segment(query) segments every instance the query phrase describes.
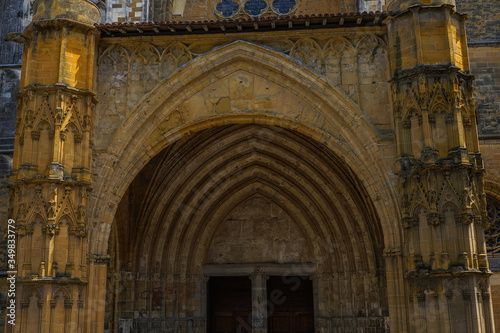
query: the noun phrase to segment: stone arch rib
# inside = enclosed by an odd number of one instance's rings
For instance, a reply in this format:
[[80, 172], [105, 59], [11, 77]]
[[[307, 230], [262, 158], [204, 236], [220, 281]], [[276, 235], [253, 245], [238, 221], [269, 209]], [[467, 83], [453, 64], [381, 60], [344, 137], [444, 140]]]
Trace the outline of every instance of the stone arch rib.
[[[192, 257], [204, 242], [204, 231], [217, 214], [221, 219], [241, 200], [237, 200], [221, 213], [221, 206], [242, 191], [258, 183], [263, 185], [268, 196], [278, 196], [289, 203], [293, 202], [291, 215], [301, 222], [300, 228], [305, 231], [309, 229], [309, 238], [313, 239], [319, 235], [328, 235], [317, 254], [331, 246], [337, 246], [345, 250], [348, 260], [346, 270], [364, 269], [369, 270], [381, 265], [380, 257], [374, 262], [367, 262], [363, 257], [381, 252], [383, 237], [375, 211], [366, 200], [367, 196], [362, 190], [356, 190], [355, 176], [339, 171], [346, 167], [342, 162], [318, 147], [312, 147], [305, 138], [286, 130], [278, 130], [271, 142], [260, 142], [255, 134], [264, 130], [272, 132], [272, 127], [253, 125], [232, 125], [203, 131], [177, 146], [175, 152], [169, 152], [170, 159], [158, 159], [159, 163], [151, 181], [154, 190], [148, 190], [148, 199], [144, 200], [136, 230], [124, 229], [137, 236], [132, 252], [140, 254], [150, 253], [148, 267], [154, 267], [159, 259], [162, 255], [175, 253], [173, 262], [181, 263]], [[344, 239], [347, 234], [352, 235], [354, 241], [350, 243]], [[177, 270], [173, 267], [164, 267], [166, 271]], [[337, 254], [336, 262], [342, 263], [341, 257]], [[140, 256], [133, 261], [145, 262]], [[301, 150], [314, 152], [301, 154]], [[197, 252], [205, 253], [206, 248]], [[227, 179], [236, 179], [233, 183]]]
[[[315, 263], [319, 274], [344, 277], [343, 281], [370, 278], [373, 283], [380, 283], [378, 274], [385, 265], [382, 257], [383, 233], [377, 214], [365, 190], [349, 166], [324, 145], [294, 131], [272, 126], [253, 124], [233, 124], [206, 129], [183, 139], [167, 148], [149, 163], [131, 185], [131, 189], [150, 184], [137, 195], [142, 199], [130, 209], [129, 190], [118, 208], [115, 231], [124, 230], [128, 238], [116, 238], [127, 251], [116, 255], [122, 257], [112, 262], [122, 268], [124, 263], [132, 263], [131, 270], [141, 280], [153, 276], [163, 276], [168, 281], [175, 280], [170, 288], [175, 288], [178, 279], [189, 284], [203, 279], [202, 265], [214, 263], [208, 258], [219, 228], [228, 221], [228, 216], [243, 202], [255, 197], [264, 198], [280, 207], [302, 236], [296, 239], [303, 245], [304, 256], [291, 256], [292, 261], [282, 263], [301, 264], [298, 258], [309, 258], [304, 262]], [[187, 290], [197, 287], [192, 285], [175, 300], [181, 304], [193, 297]], [[357, 291], [368, 297], [369, 288]], [[354, 311], [359, 305], [349, 305], [347, 311]]]
[[[236, 42], [213, 51], [180, 70], [141, 100], [131, 116], [125, 120], [104, 158], [103, 167], [96, 171], [99, 175], [96, 179], [91, 208], [91, 215], [96, 223], [91, 231], [91, 243], [90, 250], [95, 253], [106, 253], [106, 242], [110, 228], [103, 226], [111, 223], [118, 204], [130, 183], [148, 161], [166, 147], [184, 136], [217, 126], [234, 123], [254, 123], [274, 125], [295, 130], [326, 145], [345, 160], [356, 171], [371, 197], [384, 197], [390, 204], [375, 204], [380, 216], [388, 216], [387, 220], [382, 222], [387, 245], [399, 243], [399, 231], [394, 222], [398, 210], [395, 196], [386, 184], [390, 182], [384, 162], [376, 144], [377, 140], [373, 130], [364, 119], [362, 112], [338, 91], [331, 87], [320, 77], [305, 68], [300, 68], [293, 60], [262, 47], [243, 42]], [[219, 115], [204, 115], [190, 119], [177, 108], [188, 98], [195, 95], [204, 84], [208, 84], [214, 75], [226, 76], [237, 70], [247, 70], [253, 75], [266, 76], [272, 80], [288, 79], [285, 88], [315, 106], [312, 114], [304, 117], [291, 118], [283, 114], [269, 114], [256, 111], [236, 112]], [[169, 122], [177, 111], [180, 121], [173, 126]], [[315, 123], [315, 119], [324, 119], [319, 123]], [[206, 66], [200, 71], [201, 64]], [[252, 63], [260, 65], [251, 67]]]

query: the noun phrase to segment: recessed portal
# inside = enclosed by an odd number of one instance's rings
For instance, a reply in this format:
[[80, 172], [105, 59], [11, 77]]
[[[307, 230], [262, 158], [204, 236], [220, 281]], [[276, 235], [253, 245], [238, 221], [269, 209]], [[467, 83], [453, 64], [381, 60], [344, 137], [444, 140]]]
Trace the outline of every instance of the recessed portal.
[[[121, 278], [109, 285], [109, 317], [151, 330], [158, 326], [172, 328], [183, 327], [196, 333], [212, 332], [250, 332], [253, 325], [253, 333], [276, 332], [311, 332], [334, 326], [339, 332], [349, 331], [353, 327], [373, 332], [382, 332], [387, 313], [383, 250], [383, 239], [380, 225], [363, 185], [342, 158], [334, 154], [328, 147], [297, 132], [274, 126], [247, 124], [216, 127], [184, 137], [154, 157], [137, 176], [124, 196], [117, 213], [110, 245], [113, 267], [109, 275]], [[266, 293], [278, 288], [282, 290], [287, 301], [282, 304], [275, 302], [272, 313], [267, 300], [276, 295]], [[295, 290], [295, 283], [288, 283], [295, 276], [301, 283]], [[305, 277], [314, 277], [314, 307], [312, 282]], [[127, 293], [114, 292], [127, 288]]]
[[268, 333], [278, 333], [282, 332], [295, 333], [310, 333], [314, 332], [314, 319], [313, 290], [312, 281], [307, 277], [272, 276], [268, 278], [267, 285], [268, 317]]
[[208, 298], [209, 314], [208, 322], [209, 332], [216, 333], [236, 333], [251, 332], [252, 295], [251, 288], [251, 279], [247, 276], [241, 277], [210, 277], [208, 284]]

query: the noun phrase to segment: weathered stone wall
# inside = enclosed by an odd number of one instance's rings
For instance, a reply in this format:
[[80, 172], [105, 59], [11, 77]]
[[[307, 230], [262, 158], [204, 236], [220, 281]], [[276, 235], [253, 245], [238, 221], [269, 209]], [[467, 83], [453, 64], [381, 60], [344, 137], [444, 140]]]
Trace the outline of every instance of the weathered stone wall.
[[29, 1], [0, 0], [0, 11], [2, 14], [2, 19], [0, 23], [0, 64], [4, 65], [7, 64], [21, 64], [22, 58], [22, 53], [23, 49], [22, 44], [18, 44], [4, 41], [3, 39], [6, 34], [14, 32], [21, 32], [27, 25], [31, 19], [29, 7]]
[[[20, 68], [13, 66], [9, 68], [0, 68], [0, 153], [7, 153], [13, 150], [17, 101], [15, 97], [19, 91], [20, 76], [21, 72]], [[9, 171], [5, 169], [3, 165], [0, 164], [0, 174], [4, 174]]]
[[471, 66], [471, 71], [475, 77], [474, 83], [475, 87], [474, 93], [479, 117], [479, 134], [483, 136], [500, 135], [500, 99], [497, 97], [500, 96], [500, 39], [495, 43], [489, 43], [480, 45], [469, 42], [469, 50]]
[[[148, 21], [153, 19], [154, 17], [149, 18], [147, 9], [148, 4], [147, 1], [137, 0], [128, 1], [120, 0], [106, 0], [106, 9], [105, 14], [102, 19], [102, 21], [107, 22], [129, 22]], [[164, 1], [165, 3], [168, 1]]]
[[[226, 36], [194, 37], [187, 40], [181, 37], [142, 38], [138, 40], [130, 38], [102, 40], [98, 65], [99, 84], [98, 88], [99, 100], [97, 107], [97, 128], [96, 147], [106, 147], [119, 127], [122, 120], [129, 116], [141, 99], [177, 70], [216, 48], [239, 39], [270, 48], [293, 59], [300, 66], [304, 66], [321, 76], [360, 108], [376, 129], [382, 139], [392, 135], [389, 100], [387, 48], [385, 38], [380, 28], [374, 28], [371, 32], [361, 33], [349, 29], [333, 34], [328, 31], [314, 33], [314, 38], [310, 38], [307, 33], [298, 32], [294, 38], [288, 38], [286, 34], [251, 34]], [[260, 82], [250, 82], [249, 95], [239, 97], [221, 93], [214, 94], [207, 89], [204, 98], [203, 107], [208, 108], [210, 113], [220, 113], [225, 107], [230, 110], [259, 109], [285, 109], [293, 96], [280, 102], [271, 98], [281, 87], [262, 89], [270, 83]]]
[[[42, 27], [32, 54], [37, 56], [25, 65], [26, 83], [57, 84], [52, 89], [38, 88], [25, 90], [19, 109], [23, 113], [15, 177], [19, 179], [13, 199], [17, 216], [26, 220], [21, 246], [25, 253], [21, 273], [33, 279], [24, 284], [31, 315], [38, 314], [37, 297], [44, 303], [44, 316], [59, 315], [77, 299], [78, 307], [95, 302], [93, 320], [85, 318], [87, 325], [104, 326], [103, 285], [107, 249], [112, 256], [108, 278], [107, 328], [131, 328], [134, 322], [152, 328], [154, 319], [186, 329], [203, 325], [203, 265], [263, 260], [295, 262], [314, 261], [316, 272], [318, 328], [352, 326], [379, 331], [391, 305], [394, 331], [459, 331], [467, 325], [487, 326], [490, 302], [486, 256], [482, 240], [485, 209], [470, 79], [449, 65], [469, 70], [461, 19], [446, 8], [430, 8], [394, 17], [391, 41], [384, 27], [339, 28], [328, 30], [223, 34], [102, 39], [99, 48], [97, 106], [88, 90], [93, 88], [93, 52], [92, 24], [83, 35], [74, 25], [71, 38], [64, 38], [68, 27], [55, 23]], [[182, 19], [215, 18], [212, 2], [177, 1], [168, 10]], [[293, 14], [315, 11], [357, 11], [356, 2], [303, 1]], [[56, 288], [70, 276], [89, 281], [88, 295], [73, 285], [65, 292]], [[138, 0], [128, 8], [117, 6], [131, 22], [147, 16]], [[37, 276], [45, 277], [45, 263], [56, 262], [46, 268], [55, 282], [36, 296]], [[496, 144], [486, 143], [486, 162], [496, 166]], [[64, 64], [50, 52], [64, 43]], [[396, 186], [396, 155], [400, 155], [400, 187]], [[59, 78], [74, 87], [74, 91], [61, 91]], [[241, 242], [246, 240], [252, 253], [244, 257]], [[44, 260], [38, 249], [44, 247], [54, 257]], [[308, 250], [279, 257], [284, 251], [297, 252], [296, 245]], [[390, 75], [388, 52], [395, 52]], [[71, 323], [85, 322], [73, 312]], [[392, 99], [387, 81], [393, 76]], [[54, 325], [62, 325], [64, 318], [55, 317]], [[67, 228], [68, 218], [79, 223]], [[498, 184], [492, 172], [486, 179]], [[50, 323], [27, 322], [34, 327]], [[54, 187], [45, 177], [60, 182]], [[281, 208], [273, 217], [273, 205]], [[456, 271], [467, 271], [457, 278]]]
[[479, 116], [479, 135], [483, 136], [500, 135], [500, 100], [498, 97], [500, 94], [500, 1], [475, 0], [457, 0], [457, 10], [468, 15], [469, 19], [466, 24], [471, 68], [471, 72], [475, 77], [475, 87], [474, 94]]
[[[15, 96], [19, 91], [19, 84], [23, 49], [23, 45], [13, 42], [3, 40], [8, 33], [21, 32], [27, 25], [31, 18], [29, 7], [29, 1], [0, 0], [0, 7], [1, 18], [0, 27], [0, 154], [5, 153], [12, 154], [14, 139], [14, 127], [15, 123], [17, 102]], [[0, 174], [5, 175], [5, 171], [0, 163]]]
[[212, 244], [207, 259], [207, 263], [217, 264], [236, 263], [274, 262], [279, 263], [304, 263], [313, 261], [313, 254], [311, 249], [298, 225], [293, 220], [280, 206], [263, 196], [255, 195], [236, 206], [218, 228], [212, 240]]
[[500, 17], [500, 4], [498, 1], [484, 0], [456, 0], [456, 7], [457, 11], [468, 14], [469, 19], [466, 24], [468, 40], [471, 41], [485, 41], [500, 40], [500, 28], [498, 24]]

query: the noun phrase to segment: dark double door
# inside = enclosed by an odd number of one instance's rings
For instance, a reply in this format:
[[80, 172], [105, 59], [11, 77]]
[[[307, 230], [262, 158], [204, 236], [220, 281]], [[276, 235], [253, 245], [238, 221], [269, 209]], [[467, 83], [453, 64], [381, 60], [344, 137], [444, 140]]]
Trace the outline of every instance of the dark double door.
[[[311, 280], [298, 277], [280, 277], [270, 276], [267, 282], [267, 291], [268, 333], [314, 333], [313, 304], [313, 293]], [[209, 279], [208, 294], [208, 309], [209, 313], [208, 324], [208, 332], [213, 333], [236, 333], [251, 332], [252, 294], [252, 288], [251, 281], [247, 275], [243, 277], [213, 277]]]

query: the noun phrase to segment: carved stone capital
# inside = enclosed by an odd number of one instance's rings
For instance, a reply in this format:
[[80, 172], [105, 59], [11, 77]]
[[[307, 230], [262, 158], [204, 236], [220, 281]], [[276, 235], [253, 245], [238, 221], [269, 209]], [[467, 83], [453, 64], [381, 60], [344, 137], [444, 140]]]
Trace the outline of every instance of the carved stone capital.
[[82, 238], [86, 237], [88, 233], [88, 229], [84, 226], [80, 225], [79, 226], [75, 226], [70, 228], [69, 231], [69, 233], [77, 237]]
[[472, 213], [461, 213], [463, 214], [458, 214], [454, 217], [456, 218], [456, 222], [461, 223], [468, 224], [466, 225], [472, 224], [475, 220], [475, 215]]
[[74, 301], [70, 299], [65, 299], [64, 301], [64, 305], [65, 309], [71, 309], [73, 306]]
[[419, 218], [417, 217], [404, 217], [402, 221], [403, 228], [408, 229], [418, 226], [419, 222]]
[[49, 223], [44, 226], [43, 225], [43, 229], [48, 235], [53, 236], [58, 234], [60, 229], [58, 225], [54, 223]]
[[440, 225], [443, 221], [444, 220], [442, 216], [439, 215], [441, 214], [435, 213], [429, 213], [427, 217], [428, 224], [435, 226], [436, 226]]
[[402, 252], [402, 251], [401, 247], [388, 247], [383, 250], [383, 255], [386, 257], [392, 257], [401, 256]]
[[108, 264], [110, 260], [110, 256], [107, 254], [91, 254], [90, 257], [91, 262], [93, 261], [94, 264], [99, 265], [106, 265]]

